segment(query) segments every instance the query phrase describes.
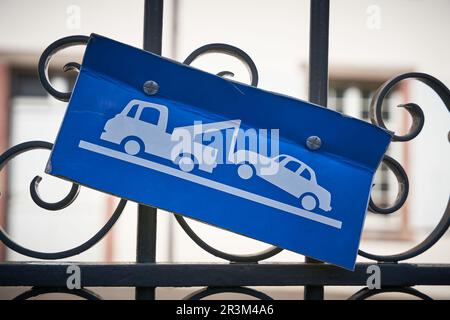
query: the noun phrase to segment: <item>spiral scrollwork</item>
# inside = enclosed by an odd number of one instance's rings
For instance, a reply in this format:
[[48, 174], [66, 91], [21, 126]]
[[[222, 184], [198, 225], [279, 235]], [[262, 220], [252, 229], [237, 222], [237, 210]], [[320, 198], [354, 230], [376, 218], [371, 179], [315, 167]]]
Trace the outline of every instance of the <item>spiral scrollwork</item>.
[[[70, 249], [58, 252], [49, 253], [32, 250], [24, 247], [12, 240], [4, 230], [0, 227], [0, 240], [9, 248], [23, 255], [34, 258], [51, 260], [67, 258], [81, 253], [89, 249], [101, 240], [110, 230], [114, 225], [122, 213], [127, 201], [122, 198], [113, 213], [103, 227], [93, 236], [82, 244]], [[67, 47], [79, 45], [86, 45], [89, 39], [88, 36], [77, 35], [63, 38], [56, 41], [49, 45], [44, 51], [39, 59], [38, 68], [38, 72], [39, 78], [44, 89], [51, 95], [57, 99], [63, 101], [69, 101], [72, 92], [60, 92], [51, 85], [48, 75], [48, 71], [49, 63], [53, 55]], [[59, 211], [71, 205], [76, 199], [81, 187], [73, 182], [69, 192], [62, 200], [52, 203], [50, 203], [42, 199], [38, 190], [42, 177], [36, 176], [31, 182], [29, 188], [31, 197], [35, 204], [44, 209], [51, 211]], [[37, 149], [42, 149], [51, 150], [54, 144], [43, 141], [29, 141], [14, 146], [4, 152], [0, 157], [0, 170], [4, 168], [7, 163], [15, 157], [22, 153]], [[62, 68], [65, 72], [71, 70], [80, 70], [80, 64], [73, 62], [69, 62]]]
[[[42, 54], [39, 60], [38, 65], [38, 73], [40, 81], [44, 89], [51, 95], [58, 100], [65, 102], [69, 101], [72, 92], [62, 92], [56, 89], [51, 85], [48, 74], [48, 69], [50, 61], [53, 55], [62, 50], [69, 47], [73, 46], [82, 45], [86, 45], [89, 40], [89, 36], [79, 35], [75, 35], [62, 38], [54, 42], [47, 47]], [[70, 62], [63, 67], [63, 71], [75, 70], [79, 70], [80, 66], [77, 62]]]
[[[450, 91], [442, 82], [429, 74], [416, 72], [412, 72], [399, 75], [383, 84], [375, 93], [370, 104], [370, 116], [372, 123], [388, 130], [383, 119], [382, 111], [384, 100], [393, 88], [402, 81], [411, 79], [420, 81], [436, 92], [443, 102], [449, 112], [450, 110]], [[406, 109], [412, 118], [412, 124], [408, 132], [404, 135], [396, 135], [395, 132], [392, 141], [399, 141], [403, 142], [412, 140], [420, 133], [423, 127], [425, 119], [422, 109], [416, 103], [405, 103], [398, 106]]]
[[84, 288], [82, 289], [77, 289], [71, 290], [67, 288], [62, 288], [56, 287], [58, 288], [42, 287], [34, 287], [22, 293], [15, 297], [13, 300], [28, 300], [42, 295], [56, 293], [61, 294], [65, 294], [78, 297], [87, 300], [101, 300], [100, 296], [94, 292]]
[[[127, 201], [122, 199], [119, 203], [114, 212], [104, 226], [92, 237], [80, 245], [70, 249], [58, 252], [49, 253], [32, 250], [22, 246], [11, 239], [3, 228], [0, 227], [0, 240], [8, 247], [14, 251], [29, 257], [52, 260], [70, 257], [81, 253], [89, 249], [101, 240], [111, 229], [122, 213]], [[70, 192], [61, 200], [54, 203], [48, 203], [41, 198], [38, 192], [37, 187], [42, 178], [37, 175], [32, 181], [30, 185], [30, 193], [33, 200], [38, 206], [47, 210], [56, 211], [65, 208], [74, 202], [79, 192], [80, 186], [73, 183]], [[0, 155], [0, 171], [4, 168], [9, 161], [22, 153], [37, 149], [44, 149], [51, 150], [53, 146], [51, 143], [42, 141], [29, 141], [17, 145], [9, 149]]]
[[[47, 253], [30, 250], [21, 246], [10, 239], [4, 230], [0, 230], [0, 239], [10, 248], [20, 253], [31, 257], [43, 259], [59, 259], [75, 255], [88, 249], [100, 240], [116, 222], [126, 204], [126, 200], [121, 200], [111, 218], [99, 232], [86, 242], [75, 248], [57, 253]], [[77, 35], [62, 38], [49, 45], [44, 51], [39, 59], [38, 70], [39, 78], [44, 89], [55, 98], [61, 101], [68, 102], [71, 96], [72, 92], [62, 92], [54, 88], [51, 84], [48, 75], [49, 64], [52, 57], [58, 52], [68, 47], [88, 44], [89, 36]], [[245, 65], [249, 72], [251, 86], [258, 86], [258, 71], [253, 61], [245, 52], [238, 48], [230, 45], [219, 43], [213, 43], [201, 47], [194, 51], [183, 62], [188, 65], [201, 56], [212, 53], [220, 53], [235, 57]], [[233, 262], [256, 262], [270, 257], [282, 251], [282, 249], [274, 247], [252, 255], [236, 255], [225, 253], [210, 246], [195, 234], [183, 217], [176, 215], [177, 220], [183, 229], [198, 245], [211, 254]], [[39, 175], [30, 182], [30, 196], [38, 206], [47, 210], [55, 211], [63, 209], [75, 201], [80, 189], [79, 185], [73, 184], [68, 194], [60, 201], [53, 203], [49, 203], [43, 200], [39, 194], [38, 187], [42, 179]], [[35, 142], [31, 141], [14, 147], [6, 151], [2, 156], [2, 163], [8, 162], [11, 158], [20, 153], [37, 148], [52, 149], [52, 144], [45, 142]], [[79, 63], [69, 62], [62, 67], [64, 72], [73, 70], [79, 72], [81, 67]], [[224, 77], [232, 77], [235, 73], [228, 71], [221, 71], [217, 75]]]
[[[250, 85], [257, 87], [259, 78], [257, 68], [255, 64], [248, 54], [242, 50], [234, 46], [226, 44], [220, 43], [212, 43], [200, 47], [192, 52], [183, 62], [183, 63], [187, 65], [191, 65], [195, 60], [201, 56], [208, 54], [214, 53], [218, 53], [228, 55], [236, 58], [245, 65], [250, 75]], [[229, 71], [222, 71], [217, 74], [219, 76], [234, 76], [234, 73]]]
[[387, 155], [386, 154], [383, 158], [382, 162], [387, 168], [393, 172], [397, 180], [398, 188], [397, 196], [393, 204], [385, 208], [377, 206], [374, 201], [370, 197], [368, 209], [372, 212], [378, 214], [389, 214], [395, 212], [401, 208], [404, 204], [406, 202], [409, 190], [409, 182], [408, 177], [405, 171], [401, 165], [393, 158]]
[[[284, 249], [274, 246], [270, 247], [258, 253], [243, 255], [231, 254], [217, 249], [211, 246], [198, 236], [183, 217], [179, 215], [174, 216], [181, 227], [192, 240], [205, 251], [215, 256], [231, 262], [256, 262], [267, 259], [281, 252]], [[189, 65], [201, 56], [208, 54], [215, 53], [225, 54], [236, 58], [246, 66], [250, 76], [250, 85], [256, 87], [258, 83], [258, 73], [257, 68], [254, 62], [247, 53], [237, 47], [221, 43], [214, 43], [202, 46], [194, 51], [185, 59], [183, 63]], [[216, 74], [221, 77], [230, 76], [234, 76], [234, 73], [230, 71], [222, 71]]]
[[416, 289], [409, 287], [389, 287], [378, 289], [370, 289], [366, 287], [360, 290], [350, 297], [349, 296], [348, 300], [364, 300], [377, 295], [385, 293], [401, 293], [416, 297], [422, 300], [432, 300], [432, 298]]
[[[399, 75], [383, 84], [376, 92], [373, 97], [370, 106], [370, 114], [372, 123], [388, 130], [383, 119], [383, 115], [382, 111], [384, 100], [392, 89], [402, 81], [407, 80], [418, 80], [425, 84], [435, 92], [440, 98], [449, 112], [450, 110], [450, 90], [440, 81], [429, 74], [414, 72]], [[427, 250], [437, 242], [444, 234], [450, 226], [450, 199], [447, 199], [447, 206], [439, 222], [435, 228], [426, 239], [411, 249], [399, 254], [387, 255], [378, 255], [359, 250], [359, 255], [374, 260], [382, 262], [396, 262], [414, 257], [422, 253]], [[395, 202], [387, 208], [381, 208], [377, 206], [371, 198], [369, 202], [369, 211], [380, 214], [389, 214], [395, 212], [401, 208], [407, 199], [409, 188], [408, 178], [406, 173], [402, 166], [394, 159], [386, 155], [382, 161], [394, 174], [398, 183], [398, 193]], [[411, 140], [419, 135], [424, 125], [425, 119], [424, 113], [420, 106], [414, 103], [406, 103], [398, 106], [407, 110], [412, 119], [412, 123], [407, 133], [403, 135], [398, 135], [393, 132], [393, 142], [406, 142]]]
[[207, 297], [218, 294], [229, 293], [241, 294], [249, 296], [256, 298], [260, 300], [274, 300], [270, 296], [260, 291], [253, 289], [245, 287], [208, 287], [197, 290], [187, 296], [182, 300], [200, 300]]

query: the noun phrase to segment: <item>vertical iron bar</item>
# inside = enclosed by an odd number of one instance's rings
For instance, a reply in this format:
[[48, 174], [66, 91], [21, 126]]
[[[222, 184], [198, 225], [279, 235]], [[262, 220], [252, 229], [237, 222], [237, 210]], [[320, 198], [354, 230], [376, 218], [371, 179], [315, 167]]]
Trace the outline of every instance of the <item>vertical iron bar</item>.
[[[310, 0], [310, 25], [309, 68], [309, 101], [326, 107], [328, 95], [328, 53], [329, 31], [329, 0]], [[305, 286], [304, 297], [305, 300], [322, 300], [324, 297], [324, 286]], [[320, 263], [320, 262], [307, 256], [304, 261], [311, 263]]]
[[[137, 240], [136, 255], [136, 262], [141, 263], [152, 263], [156, 261], [156, 243], [157, 221], [157, 212], [156, 208], [138, 204]], [[161, 55], [162, 49], [162, 36], [163, 14], [163, 0], [145, 0], [144, 9], [144, 31], [143, 48], [148, 51]], [[135, 298], [138, 300], [150, 300], [155, 299], [155, 288], [151, 287], [136, 287]]]
[[311, 0], [310, 5], [310, 37], [309, 60], [309, 101], [327, 107], [328, 89], [328, 52], [329, 30], [329, 0]]

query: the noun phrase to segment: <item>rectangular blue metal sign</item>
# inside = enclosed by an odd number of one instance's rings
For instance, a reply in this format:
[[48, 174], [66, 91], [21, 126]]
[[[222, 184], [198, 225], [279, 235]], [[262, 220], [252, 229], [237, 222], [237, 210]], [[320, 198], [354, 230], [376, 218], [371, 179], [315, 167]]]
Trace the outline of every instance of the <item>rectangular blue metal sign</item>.
[[[97, 35], [91, 35], [67, 110], [47, 167], [47, 173], [124, 198], [187, 216], [256, 239], [350, 269], [354, 267], [374, 173], [391, 139], [389, 133], [375, 126], [310, 103], [259, 89], [219, 77]], [[151, 96], [143, 91], [143, 85], [150, 80], [154, 90]]]

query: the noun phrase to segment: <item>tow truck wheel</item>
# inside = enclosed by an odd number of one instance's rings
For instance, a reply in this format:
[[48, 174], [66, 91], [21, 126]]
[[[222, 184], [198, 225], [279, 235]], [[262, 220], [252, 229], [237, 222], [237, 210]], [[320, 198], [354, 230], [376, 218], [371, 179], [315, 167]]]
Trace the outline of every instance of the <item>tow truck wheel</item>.
[[314, 210], [317, 206], [317, 202], [318, 203], [315, 197], [311, 194], [304, 194], [300, 199], [301, 205], [304, 209], [310, 211]]
[[179, 160], [178, 164], [181, 170], [185, 172], [189, 172], [193, 170], [194, 168], [194, 162], [192, 158], [190, 157], [185, 157], [187, 156], [183, 157]]
[[253, 168], [248, 164], [241, 164], [238, 168], [238, 174], [241, 178], [246, 180], [251, 178], [253, 175]]
[[138, 141], [134, 140], [129, 140], [125, 143], [124, 148], [126, 153], [131, 155], [135, 155], [139, 153], [141, 148], [141, 146]]

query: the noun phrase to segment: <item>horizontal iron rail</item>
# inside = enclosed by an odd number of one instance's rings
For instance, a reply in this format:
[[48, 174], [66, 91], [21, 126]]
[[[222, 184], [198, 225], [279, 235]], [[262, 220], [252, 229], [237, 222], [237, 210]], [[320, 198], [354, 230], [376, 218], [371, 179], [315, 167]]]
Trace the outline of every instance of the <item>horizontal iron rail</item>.
[[[367, 268], [376, 263], [358, 263], [353, 272], [330, 265], [324, 264], [302, 263], [277, 263], [187, 264], [147, 263], [110, 264], [100, 263], [81, 263], [69, 262], [59, 263], [20, 262], [16, 263], [0, 263], [0, 286], [24, 286], [65, 287], [68, 275], [66, 271], [68, 266], [75, 263], [81, 270], [81, 283], [83, 287], [176, 287], [209, 286], [225, 287], [236, 286], [293, 286], [316, 285], [339, 286], [365, 286], [368, 278]], [[380, 263], [381, 281], [381, 286], [446, 285], [450, 285], [450, 264], [434, 264]]]

